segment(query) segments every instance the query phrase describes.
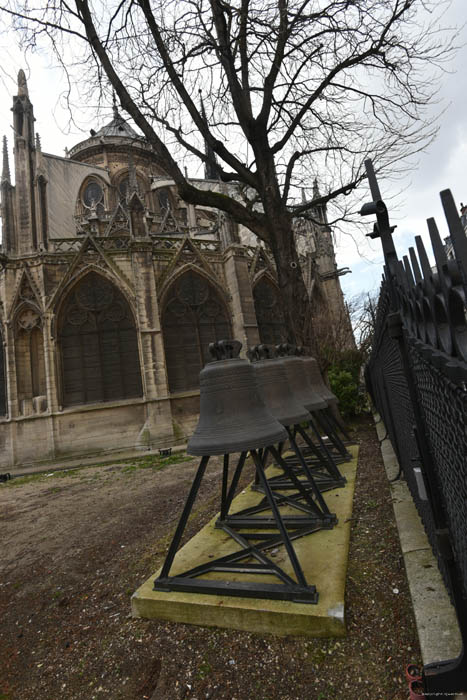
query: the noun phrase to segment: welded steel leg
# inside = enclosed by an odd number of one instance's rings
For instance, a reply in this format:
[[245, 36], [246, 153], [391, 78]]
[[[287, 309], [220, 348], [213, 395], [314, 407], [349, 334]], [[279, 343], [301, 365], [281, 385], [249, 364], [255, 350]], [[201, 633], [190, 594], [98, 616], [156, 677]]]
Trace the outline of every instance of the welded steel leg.
[[300, 449], [297, 444], [290, 428], [286, 427], [291, 445], [298, 459], [316, 498], [323, 512], [329, 514], [330, 512], [326, 503], [319, 489], [316, 485], [315, 481]]
[[[288, 505], [295, 509], [308, 513], [316, 523], [322, 522], [323, 527], [332, 526], [336, 521], [335, 517], [330, 513], [318, 488], [309, 470], [308, 469], [309, 481], [301, 480], [295, 470], [279, 452], [284, 443], [280, 443], [277, 449], [273, 446], [266, 447], [262, 459], [264, 465], [269, 452], [276, 465], [282, 469], [283, 475], [268, 479], [277, 506], [284, 506]], [[266, 498], [261, 503], [235, 514], [232, 518], [248, 517], [265, 510], [270, 509]], [[284, 521], [288, 529], [291, 525], [291, 516], [285, 516]], [[295, 493], [285, 495], [280, 491], [295, 491]], [[261, 483], [254, 490], [262, 491]], [[299, 452], [299, 447], [295, 443], [295, 449]], [[312, 498], [315, 493], [316, 499]]]
[[[339, 482], [346, 481], [340, 473], [330, 453], [329, 452], [312, 420], [310, 420], [309, 424], [317, 438], [321, 449], [321, 455], [323, 467], [325, 467], [332, 478]], [[297, 431], [311, 449], [315, 451], [316, 447], [310, 438], [301, 426], [297, 425]]]
[[342, 421], [339, 421], [334, 415], [330, 406], [325, 410], [326, 415], [331, 424], [335, 426], [336, 431], [339, 430], [342, 435], [347, 442], [351, 443], [353, 442], [348, 433]]
[[[311, 510], [318, 516], [329, 515], [324, 504], [324, 512], [313, 499], [310, 493], [313, 489], [313, 487], [317, 488], [313, 481], [310, 485], [299, 479], [293, 468], [283, 459], [275, 448], [272, 446], [268, 448], [276, 463], [283, 471], [285, 479], [296, 489], [296, 495], [291, 497], [289, 496], [276, 495], [274, 490], [275, 484], [274, 479], [268, 481], [277, 504], [290, 503], [294, 505], [297, 498], [302, 498]], [[281, 485], [277, 488], [281, 491]]]
[[289, 537], [287, 530], [284, 525], [282, 518], [275, 502], [274, 497], [265, 475], [262, 461], [255, 450], [251, 450], [250, 454], [252, 455], [259, 476], [260, 482], [264, 490], [265, 494], [270, 506], [284, 545], [299, 585], [306, 587], [307, 583], [294, 549]]
[[228, 511], [227, 504], [228, 475], [229, 469], [229, 454], [225, 454], [223, 460], [223, 473], [222, 480], [221, 503], [221, 509], [220, 513], [221, 519], [224, 519]]
[[221, 519], [223, 520], [226, 518], [231, 506], [239, 480], [246, 458], [248, 452], [241, 452], [234, 474], [232, 478], [231, 484], [227, 494], [224, 511], [221, 508]]
[[188, 496], [173, 539], [169, 548], [167, 556], [161, 571], [160, 578], [164, 578], [168, 577], [175, 556], [177, 551], [184, 531], [195, 500], [210, 457], [204, 455], [202, 458]]
[[323, 410], [319, 410], [313, 413], [322, 428], [327, 434], [329, 439], [334, 446], [337, 450], [343, 457], [347, 459], [352, 459], [350, 454], [334, 429], [330, 423], [326, 415]]

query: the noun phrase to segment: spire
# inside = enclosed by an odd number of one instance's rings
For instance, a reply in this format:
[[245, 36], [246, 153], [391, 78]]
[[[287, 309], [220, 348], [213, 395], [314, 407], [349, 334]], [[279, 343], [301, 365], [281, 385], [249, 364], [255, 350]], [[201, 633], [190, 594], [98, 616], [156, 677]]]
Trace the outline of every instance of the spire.
[[306, 200], [305, 189], [303, 186], [301, 189], [301, 198], [302, 204], [306, 204]]
[[38, 133], [36, 133], [35, 137], [36, 159], [36, 174], [44, 174], [44, 164], [42, 154], [41, 144], [40, 137]]
[[112, 93], [113, 99], [112, 97], [113, 105], [113, 113], [114, 119], [116, 119], [120, 117], [117, 106], [115, 91], [112, 91]]
[[20, 69], [18, 73], [18, 96], [28, 96], [28, 90], [26, 78], [25, 74], [23, 70], [24, 69]]
[[10, 178], [9, 160], [8, 156], [7, 139], [5, 135], [3, 138], [3, 165], [1, 181], [3, 183], [5, 182], [9, 184], [11, 183]]
[[[212, 148], [205, 139], [205, 154], [208, 160], [205, 163], [205, 179], [220, 179], [219, 169], [218, 168], [215, 154]], [[201, 92], [201, 90], [199, 90], [201, 113], [203, 120], [208, 124]]]
[[318, 181], [316, 177], [315, 176], [313, 183], [313, 199], [316, 199], [320, 197], [321, 196], [320, 193], [318, 185]]

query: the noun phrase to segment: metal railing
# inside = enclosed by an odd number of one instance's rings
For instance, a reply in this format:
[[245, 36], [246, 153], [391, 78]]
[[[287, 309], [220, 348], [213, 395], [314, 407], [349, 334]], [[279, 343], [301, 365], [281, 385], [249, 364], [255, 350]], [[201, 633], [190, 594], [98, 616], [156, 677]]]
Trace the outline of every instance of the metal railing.
[[434, 219], [427, 220], [436, 266], [431, 267], [422, 239], [416, 237], [416, 248], [409, 248], [409, 255], [399, 260], [393, 242], [387, 209], [381, 197], [371, 161], [366, 164], [373, 201], [362, 206], [361, 215], [376, 214], [377, 222], [370, 237], [381, 239], [385, 260], [384, 274], [376, 317], [373, 350], [365, 371], [368, 391], [383, 420], [400, 465], [423, 523], [457, 614], [463, 643], [462, 652], [457, 659], [426, 665], [423, 671], [426, 697], [467, 690], [467, 660], [464, 654], [467, 638], [467, 299], [467, 240], [450, 191], [442, 191], [441, 196], [455, 254], [454, 259], [448, 259]]

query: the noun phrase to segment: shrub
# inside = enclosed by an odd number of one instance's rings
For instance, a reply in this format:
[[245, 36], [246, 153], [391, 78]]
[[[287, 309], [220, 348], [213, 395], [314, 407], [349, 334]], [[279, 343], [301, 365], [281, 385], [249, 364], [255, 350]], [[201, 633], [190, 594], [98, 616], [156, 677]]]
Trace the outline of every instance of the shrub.
[[340, 369], [335, 367], [331, 367], [328, 372], [328, 378], [333, 392], [339, 400], [339, 409], [343, 417], [347, 417], [354, 416], [357, 412], [358, 400], [359, 398], [358, 385], [355, 381], [350, 371]]

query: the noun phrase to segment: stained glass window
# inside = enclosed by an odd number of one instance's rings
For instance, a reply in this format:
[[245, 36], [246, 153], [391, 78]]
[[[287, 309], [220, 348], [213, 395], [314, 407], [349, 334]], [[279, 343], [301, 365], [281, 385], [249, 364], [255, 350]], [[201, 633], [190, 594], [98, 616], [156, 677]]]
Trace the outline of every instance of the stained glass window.
[[199, 373], [206, 362], [212, 359], [209, 354], [208, 347], [211, 342], [231, 337], [231, 326], [227, 310], [217, 291], [206, 279], [192, 271], [187, 271], [170, 289], [162, 316], [162, 322], [169, 387], [171, 393], [199, 388]]
[[284, 318], [278, 290], [270, 281], [263, 277], [254, 287], [253, 292], [255, 309], [260, 339], [261, 343], [274, 345], [285, 342], [286, 338]]
[[95, 273], [89, 273], [71, 292], [61, 315], [60, 338], [63, 385], [63, 406], [70, 405], [124, 399], [143, 395], [137, 337], [134, 319], [126, 299], [112, 283]]

